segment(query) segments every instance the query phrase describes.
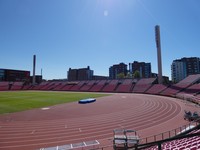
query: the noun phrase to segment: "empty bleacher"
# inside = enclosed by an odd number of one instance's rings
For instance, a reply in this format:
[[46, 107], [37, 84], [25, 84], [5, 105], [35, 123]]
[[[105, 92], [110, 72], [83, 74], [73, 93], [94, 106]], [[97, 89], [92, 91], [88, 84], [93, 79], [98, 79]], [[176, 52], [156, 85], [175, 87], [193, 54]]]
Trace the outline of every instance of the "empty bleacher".
[[40, 90], [51, 90], [51, 86], [52, 88], [54, 86], [56, 82], [49, 82], [49, 83], [41, 87]]
[[154, 85], [144, 93], [149, 94], [158, 94], [167, 88], [168, 86], [161, 84], [154, 84]]
[[102, 90], [102, 92], [115, 92], [115, 88], [116, 89], [118, 84], [118, 80], [108, 80], [108, 81]]
[[182, 80], [178, 83], [169, 87], [165, 90], [162, 92], [161, 93], [162, 95], [169, 96], [175, 96], [177, 93], [182, 91], [190, 86], [196, 82], [200, 80], [200, 74], [195, 74], [197, 75], [190, 75], [184, 79]]
[[9, 90], [9, 82], [5, 82], [7, 81], [3, 82], [0, 82], [0, 91], [4, 91]]
[[48, 86], [47, 90], [53, 90], [63, 82], [61, 81], [57, 81], [53, 82], [50, 86]]
[[196, 84], [194, 84], [184, 90], [183, 93], [195, 95], [200, 92], [200, 83]]
[[68, 85], [74, 85], [68, 90], [73, 91], [79, 91], [82, 86], [88, 82], [86, 81], [81, 81], [77, 82], [69, 82]]
[[96, 82], [97, 82], [99, 81], [92, 80], [90, 81], [89, 81], [80, 88], [80, 91], [89, 91]]
[[43, 82], [38, 85], [35, 85], [30, 89], [35, 90], [40, 90], [45, 87], [49, 85], [51, 82], [49, 81], [45, 81]]
[[65, 83], [65, 84], [62, 88], [61, 90], [64, 91], [70, 91], [73, 86], [75, 86], [76, 87], [79, 82], [69, 82]]
[[59, 84], [55, 87], [52, 89], [55, 91], [61, 91], [63, 87], [65, 87], [67, 83], [66, 81], [61, 81], [63, 82], [59, 82]]
[[23, 85], [22, 90], [28, 90], [32, 89], [33, 85]]
[[132, 79], [125, 79], [103, 80], [98, 80], [76, 81], [45, 81], [37, 85], [26, 85], [25, 86], [23, 82], [0, 82], [0, 91], [11, 90], [43, 90], [66, 91], [72, 91], [95, 92], [112, 92], [133, 93], [156, 94], [158, 95], [171, 96], [180, 98], [188, 100], [188, 99], [193, 102], [197, 102], [197, 100], [199, 104], [200, 84], [200, 74], [195, 74], [197, 75], [191, 75], [187, 77], [178, 83], [173, 85], [153, 84], [156, 82], [156, 78], [152, 78]]
[[92, 88], [88, 91], [95, 92], [100, 92], [105, 85], [107, 81], [105, 80], [99, 80], [101, 81], [97, 82], [92, 86], [94, 87], [90, 87]]
[[155, 82], [156, 78], [142, 78], [144, 79], [140, 79], [135, 85], [132, 91], [132, 92], [137, 93], [145, 93], [145, 91], [146, 91], [151, 87], [154, 82]]
[[128, 93], [131, 92], [131, 89], [133, 85], [133, 83], [132, 79], [126, 79], [119, 81], [119, 84], [116, 90], [116, 92], [124, 92]]
[[[166, 142], [162, 143], [161, 148], [163, 150], [199, 150], [200, 148], [200, 129], [195, 129], [195, 130], [185, 135], [182, 136], [185, 138], [180, 138]], [[157, 145], [147, 148], [144, 149], [146, 150], [158, 150], [158, 146]], [[191, 136], [192, 134], [196, 135], [198, 136]]]
[[23, 87], [24, 82], [13, 82], [13, 83], [10, 90], [21, 90]]

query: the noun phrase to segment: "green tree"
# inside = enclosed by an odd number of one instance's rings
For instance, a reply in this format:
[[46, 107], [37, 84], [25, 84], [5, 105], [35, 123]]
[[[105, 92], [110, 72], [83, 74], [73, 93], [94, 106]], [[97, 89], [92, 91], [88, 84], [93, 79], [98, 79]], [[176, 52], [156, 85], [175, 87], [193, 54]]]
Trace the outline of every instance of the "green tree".
[[126, 78], [132, 78], [131, 73], [129, 71], [126, 76]]
[[140, 78], [140, 72], [137, 70], [136, 70], [133, 75], [134, 78]]
[[121, 79], [125, 78], [125, 77], [124, 73], [120, 73], [118, 74], [117, 75], [117, 79]]

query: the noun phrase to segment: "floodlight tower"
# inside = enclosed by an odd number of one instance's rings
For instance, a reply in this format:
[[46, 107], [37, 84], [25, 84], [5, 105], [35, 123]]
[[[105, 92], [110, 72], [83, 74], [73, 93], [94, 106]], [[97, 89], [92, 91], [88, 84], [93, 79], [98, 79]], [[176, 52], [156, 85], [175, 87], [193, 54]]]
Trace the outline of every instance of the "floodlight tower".
[[35, 85], [35, 75], [36, 61], [36, 55], [33, 55], [33, 77], [32, 84]]
[[157, 24], [155, 27], [155, 34], [156, 42], [157, 52], [157, 56], [158, 70], [158, 83], [161, 84], [163, 83], [162, 74], [162, 63], [161, 54], [161, 50], [160, 35], [160, 28]]

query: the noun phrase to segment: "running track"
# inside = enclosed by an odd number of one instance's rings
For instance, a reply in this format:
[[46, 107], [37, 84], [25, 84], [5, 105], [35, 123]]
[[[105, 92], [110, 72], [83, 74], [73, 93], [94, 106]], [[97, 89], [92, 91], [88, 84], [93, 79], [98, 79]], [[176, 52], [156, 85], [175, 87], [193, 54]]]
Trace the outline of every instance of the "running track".
[[53, 146], [71, 144], [86, 141], [98, 140], [101, 146], [112, 144], [113, 129], [118, 128], [132, 129], [136, 130], [140, 137], [145, 137], [173, 129], [188, 123], [183, 118], [184, 110], [197, 110], [197, 108], [191, 104], [187, 104], [177, 99], [150, 95], [134, 94], [118, 94], [120, 93], [110, 96], [98, 98], [96, 102], [88, 104], [78, 104], [77, 102], [53, 106], [46, 110], [38, 109], [17, 113], [2, 115], [0, 117], [0, 150], [25, 150], [38, 149], [44, 147], [51, 147]]

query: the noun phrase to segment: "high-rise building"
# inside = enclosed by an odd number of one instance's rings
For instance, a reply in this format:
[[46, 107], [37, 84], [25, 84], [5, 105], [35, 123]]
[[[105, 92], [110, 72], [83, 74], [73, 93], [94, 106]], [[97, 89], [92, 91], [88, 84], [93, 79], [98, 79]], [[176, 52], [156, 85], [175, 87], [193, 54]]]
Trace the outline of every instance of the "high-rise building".
[[127, 65], [123, 63], [119, 63], [121, 64], [116, 64], [110, 67], [109, 70], [109, 78], [112, 79], [117, 79], [117, 78], [119, 74], [124, 74], [122, 75], [126, 76], [128, 71], [127, 69]]
[[68, 80], [71, 81], [86, 80], [91, 80], [93, 77], [93, 71], [92, 69], [91, 71], [89, 66], [86, 68], [73, 69], [69, 68], [68, 75]]
[[200, 72], [200, 58], [196, 57], [188, 57], [190, 58], [183, 57], [185, 58], [178, 59], [173, 61], [171, 67], [171, 74], [172, 80], [175, 84], [176, 83], [182, 80], [188, 76], [194, 74], [199, 74]]
[[19, 70], [5, 69], [0, 69], [0, 81], [18, 81], [25, 82], [29, 82], [30, 78], [30, 71]]
[[134, 74], [137, 70], [140, 74], [140, 77], [143, 78], [150, 78], [152, 74], [151, 69], [151, 63], [148, 63], [135, 61], [133, 63], [129, 63], [129, 69], [131, 74]]
[[186, 70], [186, 66], [184, 62], [180, 60], [177, 60], [173, 61], [173, 62], [171, 66], [172, 80], [175, 84], [176, 83], [185, 78], [186, 76], [187, 78]]

